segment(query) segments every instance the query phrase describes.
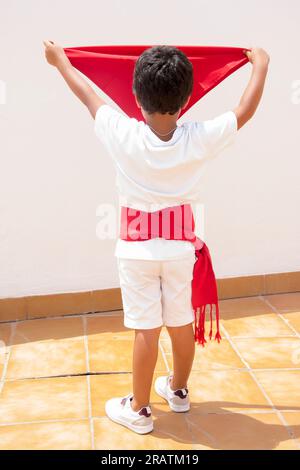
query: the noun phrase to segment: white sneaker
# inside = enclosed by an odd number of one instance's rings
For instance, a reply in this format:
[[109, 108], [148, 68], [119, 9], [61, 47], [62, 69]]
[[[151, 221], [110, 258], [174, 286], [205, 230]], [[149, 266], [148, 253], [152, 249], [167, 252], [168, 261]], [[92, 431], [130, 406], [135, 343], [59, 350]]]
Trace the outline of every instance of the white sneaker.
[[113, 398], [107, 401], [105, 405], [105, 410], [108, 417], [113, 421], [126, 427], [139, 434], [145, 434], [151, 432], [153, 429], [153, 423], [150, 406], [144, 407], [138, 411], [134, 411], [131, 406], [131, 402], [133, 398], [133, 394], [131, 393], [126, 396], [122, 398]]
[[167, 401], [171, 409], [176, 412], [184, 412], [189, 411], [190, 407], [190, 402], [187, 388], [179, 389], [173, 391], [170, 386], [170, 381], [173, 376], [163, 376], [157, 378], [154, 385], [156, 393]]

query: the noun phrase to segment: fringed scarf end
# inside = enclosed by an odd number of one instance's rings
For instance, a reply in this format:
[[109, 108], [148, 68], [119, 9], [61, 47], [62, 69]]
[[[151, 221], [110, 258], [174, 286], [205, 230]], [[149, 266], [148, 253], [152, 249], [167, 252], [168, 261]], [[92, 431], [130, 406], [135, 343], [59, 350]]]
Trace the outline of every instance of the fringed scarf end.
[[214, 339], [219, 343], [222, 338], [219, 329], [219, 308], [218, 303], [214, 304], [202, 305], [194, 309], [195, 323], [195, 330], [194, 334], [195, 342], [202, 345], [204, 347], [207, 342], [205, 338], [205, 328], [206, 306], [210, 305], [210, 326], [209, 339], [211, 340], [213, 335], [213, 331], [212, 324], [213, 323], [212, 316], [212, 309], [215, 304], [216, 310], [216, 324], [217, 330]]

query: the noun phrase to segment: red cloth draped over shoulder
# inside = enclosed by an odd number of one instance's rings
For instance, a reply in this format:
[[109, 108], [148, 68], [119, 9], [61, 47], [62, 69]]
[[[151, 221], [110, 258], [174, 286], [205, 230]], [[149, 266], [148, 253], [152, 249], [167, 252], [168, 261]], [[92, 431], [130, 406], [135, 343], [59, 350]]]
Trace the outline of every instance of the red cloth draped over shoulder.
[[221, 339], [219, 328], [219, 310], [216, 279], [213, 269], [211, 257], [207, 245], [198, 237], [194, 234], [195, 225], [193, 213], [190, 204], [181, 204], [183, 205], [169, 207], [153, 212], [146, 212], [127, 207], [121, 207], [120, 239], [128, 241], [143, 241], [158, 237], [170, 240], [179, 240], [191, 242], [195, 248], [195, 262], [193, 271], [192, 288], [192, 298], [191, 300], [194, 312], [195, 322], [195, 341], [203, 346], [206, 342], [205, 335], [205, 327], [206, 307], [210, 306], [210, 327], [209, 338], [212, 338], [213, 330], [212, 326], [213, 322], [213, 305], [215, 309], [216, 331], [215, 338], [219, 343]]
[[[104, 45], [100, 46], [68, 47], [63, 49], [73, 66], [83, 73], [116, 103], [129, 117], [133, 117], [140, 121], [145, 119], [136, 104], [132, 89], [132, 85], [135, 62], [144, 50], [153, 46], [139, 45]], [[211, 90], [226, 78], [249, 61], [243, 51], [248, 49], [237, 47], [193, 46], [174, 46], [184, 52], [193, 65], [194, 85], [189, 103], [181, 112], [179, 117]]]

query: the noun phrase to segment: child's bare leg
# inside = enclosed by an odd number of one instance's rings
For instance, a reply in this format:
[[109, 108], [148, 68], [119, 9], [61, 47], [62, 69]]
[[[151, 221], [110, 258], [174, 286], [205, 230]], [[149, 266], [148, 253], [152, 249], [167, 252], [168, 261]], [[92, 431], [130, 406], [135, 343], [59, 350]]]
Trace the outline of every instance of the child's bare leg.
[[155, 366], [157, 361], [158, 353], [158, 343], [161, 327], [152, 329], [135, 330], [135, 339], [133, 353], [133, 397], [132, 406], [133, 410], [137, 411], [141, 408], [149, 405], [151, 388]]
[[178, 327], [166, 327], [170, 336], [172, 344], [173, 360], [173, 377], [170, 385], [172, 390], [175, 390], [187, 387], [187, 383], [192, 367], [195, 351], [195, 344], [193, 327], [193, 323], [192, 323]]

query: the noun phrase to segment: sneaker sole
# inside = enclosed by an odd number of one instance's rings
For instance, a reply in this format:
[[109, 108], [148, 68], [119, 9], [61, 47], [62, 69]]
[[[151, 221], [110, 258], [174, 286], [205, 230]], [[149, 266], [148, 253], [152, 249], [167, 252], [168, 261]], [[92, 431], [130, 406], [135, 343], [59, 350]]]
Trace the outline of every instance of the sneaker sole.
[[169, 400], [166, 394], [160, 389], [158, 387], [155, 381], [154, 387], [156, 392], [156, 393], [167, 401], [172, 411], [179, 413], [186, 412], [190, 410], [190, 406], [189, 404], [185, 406], [175, 405], [171, 402]]
[[105, 410], [107, 415], [110, 419], [118, 424], [122, 425], [139, 434], [146, 434], [151, 432], [152, 430], [153, 432], [153, 423], [143, 427], [133, 425], [127, 422], [122, 420], [123, 419], [116, 418], [110, 414], [106, 408], [105, 406]]

